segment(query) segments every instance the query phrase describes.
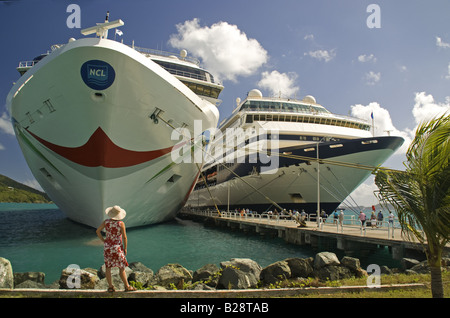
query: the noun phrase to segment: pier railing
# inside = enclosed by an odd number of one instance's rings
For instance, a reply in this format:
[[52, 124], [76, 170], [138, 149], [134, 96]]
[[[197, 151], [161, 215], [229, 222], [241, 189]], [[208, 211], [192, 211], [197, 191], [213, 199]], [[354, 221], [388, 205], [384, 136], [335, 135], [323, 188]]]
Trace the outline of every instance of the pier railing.
[[[373, 226], [371, 220], [367, 220], [364, 224], [355, 216], [351, 215], [346, 215], [342, 221], [337, 220], [331, 215], [326, 218], [319, 217], [317, 221], [317, 214], [308, 214], [305, 218], [308, 227], [311, 228], [315, 226], [320, 231], [331, 231], [335, 228], [335, 232], [343, 234], [350, 232], [354, 235], [355, 231], [359, 231], [360, 236], [366, 236], [368, 230], [369, 231], [386, 232], [387, 239], [395, 239], [395, 233], [399, 233], [400, 225], [396, 219], [392, 222], [383, 220], [383, 221], [375, 220]], [[295, 220], [293, 216], [282, 214], [277, 215], [266, 213], [259, 214], [255, 213], [246, 213], [226, 211], [221, 211], [219, 216], [216, 210], [198, 210], [185, 208], [181, 211], [186, 214], [208, 217], [217, 217], [225, 219], [229, 219], [253, 222], [264, 223], [289, 227], [296, 227], [300, 224]]]

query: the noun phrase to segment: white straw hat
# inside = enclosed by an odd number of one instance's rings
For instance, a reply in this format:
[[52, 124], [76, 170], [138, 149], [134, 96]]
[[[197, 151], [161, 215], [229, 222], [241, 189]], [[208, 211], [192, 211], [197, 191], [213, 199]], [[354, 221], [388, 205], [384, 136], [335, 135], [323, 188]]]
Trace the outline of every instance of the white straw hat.
[[108, 207], [105, 211], [106, 214], [110, 219], [115, 220], [122, 220], [126, 215], [126, 211], [119, 206], [117, 205], [116, 205], [112, 207]]

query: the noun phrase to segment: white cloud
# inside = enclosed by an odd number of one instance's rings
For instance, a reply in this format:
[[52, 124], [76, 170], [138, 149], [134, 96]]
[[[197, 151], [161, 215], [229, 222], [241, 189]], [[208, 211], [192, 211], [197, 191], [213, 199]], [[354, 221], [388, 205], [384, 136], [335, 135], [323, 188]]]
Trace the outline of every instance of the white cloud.
[[358, 61], [362, 63], [371, 62], [375, 63], [377, 60], [375, 56], [373, 54], [367, 55], [363, 54], [365, 55], [362, 55], [358, 56]]
[[335, 58], [336, 56], [336, 51], [337, 50], [333, 49], [329, 51], [327, 50], [322, 50], [310, 51], [306, 53], [304, 53], [305, 56], [309, 56], [320, 61], [324, 60], [322, 61], [328, 62]]
[[450, 115], [450, 97], [447, 97], [446, 102], [442, 103], [436, 103], [432, 95], [427, 95], [424, 91], [419, 93], [415, 93], [415, 100], [414, 98], [415, 103], [412, 111], [415, 121], [417, 125], [424, 121], [432, 119], [434, 117], [441, 116], [448, 112]]
[[417, 126], [422, 122], [441, 115], [445, 114], [446, 112], [450, 113], [450, 97], [447, 97], [445, 103], [436, 103], [432, 95], [428, 95], [425, 92], [415, 93], [414, 105], [411, 111], [415, 121], [415, 127], [408, 127], [402, 130], [397, 129], [393, 124], [389, 111], [376, 102], [369, 103], [369, 105], [363, 105], [359, 104], [351, 106], [351, 112], [352, 116], [365, 120], [371, 120], [371, 114], [373, 113], [374, 128], [375, 136], [380, 135], [385, 135], [388, 133], [393, 136], [399, 136], [404, 137], [405, 141], [401, 148], [397, 152], [397, 154], [405, 154], [411, 142], [414, 137]]
[[304, 40], [314, 40], [314, 35], [312, 34], [307, 34], [309, 35], [305, 35]]
[[[374, 176], [370, 175], [369, 178], [351, 193], [351, 197], [353, 198], [357, 205], [367, 207], [378, 204], [379, 203], [374, 193], [378, 188], [374, 182]], [[349, 203], [349, 205], [354, 206], [353, 200], [347, 199], [345, 202]]]
[[[4, 133], [8, 135], [14, 135], [14, 132], [10, 117], [9, 116], [5, 111], [0, 118], [0, 133]], [[3, 150], [5, 150], [5, 148], [1, 143], [0, 145], [0, 151]]]
[[9, 116], [5, 111], [0, 118], [0, 131], [10, 135], [14, 135], [14, 132], [10, 117]]
[[201, 27], [197, 18], [177, 25], [176, 25], [178, 33], [170, 36], [169, 44], [173, 47], [187, 50], [195, 56], [201, 58], [205, 67], [221, 80], [227, 80], [236, 81], [237, 76], [248, 76], [254, 74], [268, 59], [267, 51], [263, 48], [257, 40], [248, 38], [236, 25], [231, 25], [226, 22], [218, 22], [209, 27], [207, 26]]
[[295, 72], [284, 73], [280, 73], [275, 70], [271, 72], [263, 72], [261, 80], [258, 83], [258, 87], [269, 90], [273, 96], [278, 96], [281, 92], [282, 96], [293, 97], [299, 91], [299, 87], [295, 86], [295, 82], [298, 76]]
[[441, 38], [436, 36], [436, 46], [447, 49], [448, 48], [450, 48], [450, 43], [443, 42]]
[[[409, 127], [402, 130], [397, 129], [393, 124], [389, 111], [381, 107], [378, 102], [373, 102], [368, 105], [351, 105], [351, 114], [355, 117], [366, 120], [370, 120], [372, 111], [374, 117], [375, 135], [386, 135], [388, 129], [391, 136], [402, 136], [406, 140], [395, 154], [404, 157], [408, 148], [411, 143], [418, 125], [424, 120], [428, 120], [434, 117], [440, 116], [447, 112], [450, 112], [450, 97], [447, 97], [445, 103], [436, 103], [432, 95], [428, 95], [424, 92], [415, 93], [414, 104], [411, 111], [415, 120], [415, 127]], [[365, 206], [370, 206], [373, 199], [373, 191], [377, 189], [372, 175], [366, 181], [353, 191], [352, 196], [358, 204]], [[407, 158], [404, 158], [400, 161], [404, 161]]]
[[387, 109], [381, 107], [379, 103], [375, 102], [371, 102], [366, 106], [359, 104], [351, 106], [351, 112], [352, 116], [365, 120], [371, 121], [371, 115], [373, 112], [374, 134], [376, 136], [385, 135], [389, 134], [392, 136], [399, 136], [404, 137], [405, 141], [401, 148], [396, 152], [400, 154], [405, 154], [411, 141], [411, 131], [409, 130], [401, 131], [394, 126], [389, 112]]
[[404, 65], [400, 65], [402, 66], [398, 66], [398, 69], [401, 71], [399, 72], [404, 72], [408, 71], [408, 68]]
[[367, 73], [366, 72], [364, 79], [366, 80], [366, 84], [369, 85], [374, 85], [379, 82], [381, 78], [381, 74], [380, 72], [376, 73], [372, 71], [371, 71]]

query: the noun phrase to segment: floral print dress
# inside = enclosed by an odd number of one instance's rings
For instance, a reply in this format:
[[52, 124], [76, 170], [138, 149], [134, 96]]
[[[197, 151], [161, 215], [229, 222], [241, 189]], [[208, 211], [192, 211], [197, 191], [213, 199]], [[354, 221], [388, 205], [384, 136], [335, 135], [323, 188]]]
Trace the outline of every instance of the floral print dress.
[[116, 221], [109, 219], [105, 221], [106, 238], [104, 244], [104, 258], [105, 266], [108, 268], [116, 267], [123, 268], [127, 267], [128, 265], [124, 252], [122, 242], [121, 225], [122, 221]]

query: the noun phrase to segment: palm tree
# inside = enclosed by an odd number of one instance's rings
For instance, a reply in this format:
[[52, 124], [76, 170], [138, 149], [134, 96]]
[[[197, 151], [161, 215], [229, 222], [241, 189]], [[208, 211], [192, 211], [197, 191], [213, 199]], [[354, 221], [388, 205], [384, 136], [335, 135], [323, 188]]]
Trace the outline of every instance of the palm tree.
[[380, 201], [392, 204], [397, 212], [402, 231], [408, 239], [416, 238], [422, 245], [426, 254], [431, 274], [431, 290], [434, 298], [443, 298], [443, 290], [441, 268], [441, 258], [443, 249], [450, 240], [450, 167], [449, 163], [450, 153], [450, 116], [446, 114], [442, 116], [423, 123], [417, 128], [415, 137], [408, 149], [405, 163], [406, 171], [397, 171], [378, 168], [375, 172], [375, 182], [379, 189], [377, 194]]

